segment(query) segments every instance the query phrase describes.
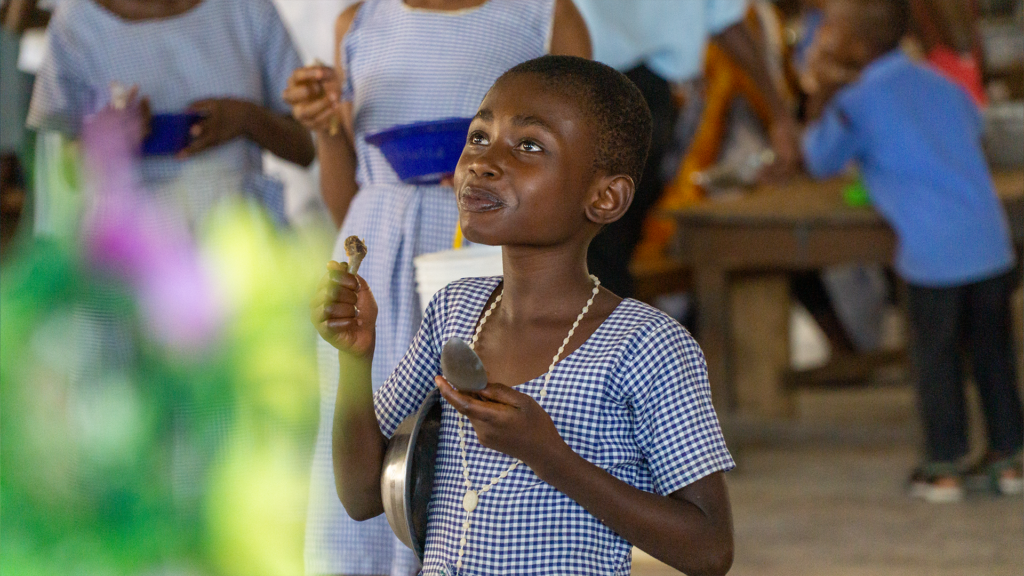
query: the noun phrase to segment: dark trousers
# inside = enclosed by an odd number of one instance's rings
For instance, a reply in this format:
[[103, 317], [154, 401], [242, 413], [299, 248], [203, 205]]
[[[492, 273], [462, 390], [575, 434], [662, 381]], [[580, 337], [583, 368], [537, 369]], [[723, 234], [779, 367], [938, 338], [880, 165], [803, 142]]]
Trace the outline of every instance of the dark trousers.
[[621, 297], [633, 297], [634, 285], [629, 266], [633, 253], [641, 238], [644, 219], [661, 196], [664, 184], [660, 174], [661, 162], [672, 140], [677, 112], [675, 108], [669, 83], [646, 67], [641, 66], [624, 73], [640, 89], [651, 111], [653, 119], [653, 134], [651, 146], [641, 179], [636, 188], [633, 201], [628, 211], [620, 220], [605, 227], [591, 243], [588, 253], [588, 267], [591, 273], [597, 276], [605, 287]]
[[911, 336], [911, 354], [916, 372], [918, 404], [925, 431], [927, 459], [932, 462], [952, 462], [966, 455], [968, 451], [963, 352], [968, 352], [974, 378], [978, 388], [987, 428], [989, 450], [1007, 455], [1017, 452], [1024, 442], [1024, 416], [1017, 386], [1011, 333], [1010, 296], [1017, 271], [979, 282], [950, 288], [930, 288], [908, 285], [908, 307]]

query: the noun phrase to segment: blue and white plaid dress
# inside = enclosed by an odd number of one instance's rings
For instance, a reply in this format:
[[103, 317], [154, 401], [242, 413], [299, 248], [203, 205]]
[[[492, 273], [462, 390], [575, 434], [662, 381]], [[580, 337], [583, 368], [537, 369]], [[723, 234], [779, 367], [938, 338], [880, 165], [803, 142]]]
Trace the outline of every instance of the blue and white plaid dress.
[[[207, 98], [235, 98], [254, 102], [280, 114], [291, 114], [281, 95], [291, 73], [302, 62], [271, 0], [205, 0], [190, 10], [173, 17], [135, 21], [124, 20], [91, 0], [66, 0], [60, 3], [48, 28], [47, 54], [36, 80], [27, 123], [35, 129], [54, 130], [77, 138], [84, 118], [109, 103], [111, 82], [138, 86], [140, 96], [148, 97], [154, 114], [184, 112], [192, 102]], [[182, 216], [195, 225], [222, 199], [243, 194], [261, 202], [279, 222], [284, 220], [283, 185], [263, 174], [261, 150], [254, 142], [239, 138], [185, 160], [164, 156], [143, 158], [139, 169], [151, 203], [161, 207], [168, 216]]]
[[[543, 405], [568, 445], [584, 458], [638, 489], [666, 496], [711, 473], [733, 468], [711, 401], [705, 361], [699, 347], [687, 331], [668, 315], [635, 300], [625, 299], [582, 346], [555, 365]], [[631, 545], [572, 500], [538, 478], [527, 466], [520, 466], [482, 497], [471, 517], [471, 528], [460, 575], [629, 575], [631, 563]], [[412, 346], [390, 379], [375, 393], [375, 408], [382, 432], [389, 438], [402, 420], [417, 409], [434, 386], [443, 345], [451, 336], [470, 340], [489, 297], [498, 287], [501, 277], [465, 279], [451, 284], [434, 297]], [[433, 493], [430, 503], [423, 575], [453, 574], [462, 535], [464, 485], [457, 429], [458, 413], [444, 400]], [[471, 482], [478, 487], [509, 467], [513, 458], [481, 446], [470, 426], [466, 440]], [[543, 375], [515, 388], [536, 398], [544, 380]]]
[[[400, 0], [369, 0], [359, 8], [342, 45], [342, 63], [346, 76], [343, 98], [353, 103], [359, 191], [352, 202], [334, 251], [334, 259], [345, 260], [342, 241], [351, 234], [365, 239], [369, 254], [359, 270], [373, 291], [379, 307], [377, 341], [372, 376], [375, 389], [387, 379], [407, 349], [422, 319], [414, 280], [413, 257], [451, 248], [458, 216], [454, 193], [450, 187], [403, 185], [378, 149], [366, 143], [364, 137], [397, 125], [453, 117], [472, 117], [492, 83], [509, 67], [547, 53], [552, 28], [554, 0], [491, 0], [475, 8], [449, 12], [409, 8]], [[336, 496], [331, 455], [331, 433], [339, 370], [336, 350], [320, 342], [321, 423], [314, 459], [306, 544], [306, 570], [313, 574], [411, 574], [418, 565], [414, 554], [393, 536], [384, 516], [357, 524], [348, 517]]]

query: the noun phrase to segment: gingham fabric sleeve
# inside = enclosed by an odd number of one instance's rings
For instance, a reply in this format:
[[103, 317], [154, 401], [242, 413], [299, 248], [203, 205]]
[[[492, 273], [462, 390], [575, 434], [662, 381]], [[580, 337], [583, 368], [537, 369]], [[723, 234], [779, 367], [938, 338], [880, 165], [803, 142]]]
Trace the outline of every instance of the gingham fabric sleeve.
[[735, 465], [728, 451], [712, 404], [705, 359], [697, 343], [679, 324], [666, 318], [645, 338], [639, 340], [627, 371], [627, 386], [633, 389], [632, 402], [635, 416], [636, 440], [648, 463], [655, 491], [662, 495], [668, 495], [714, 472], [732, 469]]
[[856, 95], [856, 87], [848, 87], [838, 93], [826, 107], [820, 118], [808, 126], [803, 135], [802, 148], [805, 164], [809, 173], [816, 178], [823, 178], [833, 176], [841, 172], [853, 160], [862, 154], [864, 143], [860, 132], [856, 129], [850, 113], [849, 98]]
[[68, 19], [75, 16], [69, 13], [73, 7], [58, 8], [48, 28], [46, 55], [35, 81], [30, 108], [26, 123], [31, 128], [39, 130], [55, 130], [72, 137], [77, 137], [84, 116], [97, 110], [100, 105], [101, 95], [96, 94], [88, 78], [90, 71], [85, 52], [74, 35], [72, 26], [68, 26]]
[[436, 387], [434, 377], [440, 373], [440, 357], [441, 347], [440, 336], [443, 332], [443, 313], [448, 289], [442, 289], [432, 299], [428, 306], [423, 320], [413, 341], [405, 355], [391, 376], [377, 391], [374, 396], [374, 407], [382, 433], [389, 438], [393, 435], [395, 430], [405, 417], [417, 410], [429, 392]]
[[279, 114], [290, 115], [291, 109], [283, 99], [283, 92], [287, 86], [288, 79], [294, 70], [302, 66], [302, 62], [294, 43], [271, 0], [248, 0], [245, 4], [252, 22], [252, 29], [256, 35], [256, 45], [261, 49], [263, 97], [263, 106]]

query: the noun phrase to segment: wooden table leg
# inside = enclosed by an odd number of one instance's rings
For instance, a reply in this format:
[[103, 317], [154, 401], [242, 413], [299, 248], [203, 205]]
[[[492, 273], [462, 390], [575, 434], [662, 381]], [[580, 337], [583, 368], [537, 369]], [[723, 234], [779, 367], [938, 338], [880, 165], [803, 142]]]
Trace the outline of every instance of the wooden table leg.
[[794, 409], [791, 392], [786, 391], [784, 377], [788, 369], [790, 357], [789, 342], [790, 303], [789, 279], [785, 274], [751, 274], [731, 276], [729, 300], [730, 320], [728, 358], [736, 411], [745, 415], [768, 418], [791, 417]]
[[705, 356], [708, 368], [713, 403], [718, 414], [729, 414], [734, 408], [733, 397], [729, 374], [728, 343], [729, 334], [728, 293], [727, 273], [723, 270], [709, 269], [697, 269], [694, 274], [699, 343]]

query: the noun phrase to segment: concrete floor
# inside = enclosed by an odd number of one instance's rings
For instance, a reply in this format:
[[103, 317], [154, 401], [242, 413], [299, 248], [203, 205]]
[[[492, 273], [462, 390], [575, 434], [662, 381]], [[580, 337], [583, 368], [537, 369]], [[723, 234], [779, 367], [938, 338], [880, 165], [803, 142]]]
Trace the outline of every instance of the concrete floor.
[[[910, 388], [892, 382], [859, 390], [800, 393], [798, 418], [791, 422], [726, 427], [739, 467], [728, 475], [735, 522], [736, 554], [731, 576], [1017, 576], [1024, 574], [1024, 499], [973, 494], [960, 504], [935, 505], [913, 500], [904, 494], [904, 480], [916, 461], [919, 436]], [[665, 576], [679, 573], [638, 551], [634, 560], [633, 576]]]

